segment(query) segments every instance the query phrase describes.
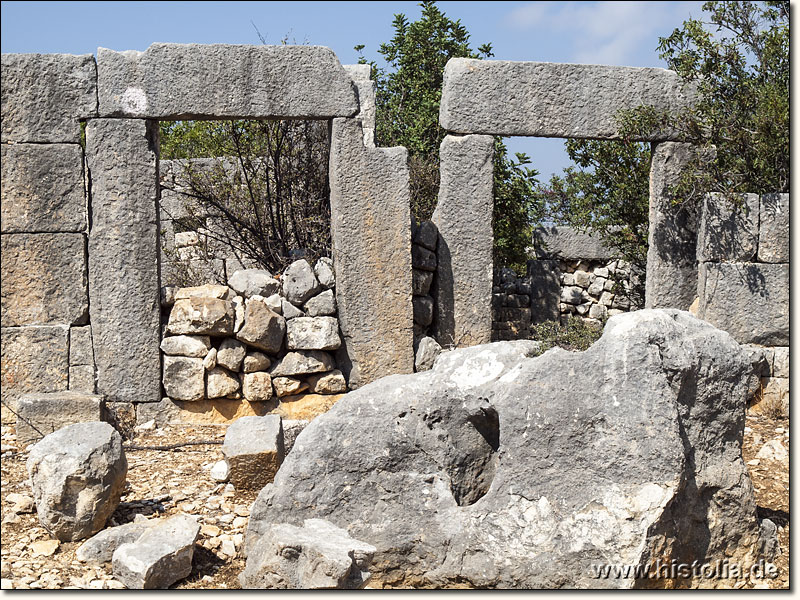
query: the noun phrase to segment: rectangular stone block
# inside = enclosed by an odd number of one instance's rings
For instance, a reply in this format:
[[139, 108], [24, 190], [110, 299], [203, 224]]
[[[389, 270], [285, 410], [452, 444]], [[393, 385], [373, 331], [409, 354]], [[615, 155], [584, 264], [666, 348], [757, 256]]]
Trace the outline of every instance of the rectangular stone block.
[[344, 350], [339, 352], [338, 362], [352, 390], [386, 375], [413, 372], [414, 359], [413, 344], [412, 284], [409, 172], [407, 165], [407, 151], [403, 148], [372, 148], [364, 145], [362, 125], [354, 119], [335, 119], [332, 126], [330, 160], [330, 188], [332, 249], [336, 275], [336, 299]]
[[72, 424], [97, 421], [103, 420], [103, 409], [104, 401], [102, 396], [71, 391], [26, 394], [19, 399], [17, 412], [19, 413], [16, 430], [18, 443], [22, 446], [36, 442], [44, 436]]
[[86, 245], [85, 235], [78, 233], [20, 233], [0, 235], [2, 279], [0, 283], [2, 290], [2, 304], [0, 308], [0, 321], [3, 327], [29, 325], [62, 324], [85, 324], [88, 316]]
[[70, 328], [69, 350], [70, 354], [70, 366], [85, 365], [94, 365], [91, 326], [83, 326], [81, 327], [74, 327]]
[[[660, 110], [675, 111], [693, 103], [694, 91], [684, 86], [675, 72], [657, 68], [646, 68], [554, 63], [528, 61], [524, 62], [455, 58], [449, 60], [445, 68], [439, 121], [448, 132], [519, 136], [614, 139], [619, 137], [615, 116], [620, 109], [631, 109], [641, 105], [650, 105]], [[645, 138], [648, 142], [677, 139], [675, 131], [663, 131]]]
[[718, 193], [706, 195], [699, 221], [697, 245], [697, 262], [748, 262], [754, 259], [757, 251], [759, 232], [759, 196], [755, 194], [743, 194], [729, 199]]
[[771, 374], [774, 377], [779, 377], [788, 378], [790, 373], [789, 369], [790, 365], [789, 360], [789, 347], [776, 347], [772, 349], [773, 351], [773, 360]]
[[157, 124], [131, 119], [96, 119], [88, 123], [86, 134], [86, 158], [92, 177], [92, 229], [89, 236], [89, 277], [90, 311], [98, 391], [110, 401], [131, 402], [159, 401], [161, 384], [158, 254], [159, 246], [156, 209], [158, 189], [157, 166]]
[[367, 64], [355, 64], [353, 65], [344, 65], [345, 70], [352, 78], [358, 94], [359, 111], [357, 117], [361, 122], [364, 135], [364, 142], [366, 146], [375, 146], [376, 98], [376, 83], [370, 80], [371, 70], [371, 66]]
[[645, 308], [677, 308], [685, 311], [693, 304], [697, 290], [697, 212], [689, 203], [675, 204], [670, 194], [670, 187], [677, 183], [683, 171], [692, 159], [695, 151], [693, 144], [666, 142], [655, 147], [652, 156], [650, 179], [648, 250], [646, 272]]
[[95, 370], [93, 365], [78, 365], [69, 367], [69, 381], [68, 390], [88, 393], [94, 393], [96, 388], [95, 383]]
[[3, 143], [14, 142], [53, 143], [69, 142], [80, 143], [80, 125], [77, 119], [95, 116], [97, 112], [96, 68], [93, 55], [43, 54], [2, 54], [2, 78], [0, 131]]
[[493, 243], [492, 219], [493, 205], [493, 165], [494, 141], [491, 136], [457, 136], [447, 135], [440, 146], [440, 187], [438, 201], [432, 220], [439, 232], [437, 251], [438, 269], [432, 292], [436, 302], [434, 320], [435, 336], [440, 345], [464, 347], [491, 342], [491, 304], [493, 269], [492, 247]]
[[87, 225], [87, 206], [84, 189], [82, 148], [76, 144], [3, 144], [1, 151], [2, 185], [0, 195], [2, 233], [15, 232], [84, 232]]
[[787, 346], [789, 341], [789, 264], [725, 263], [703, 263], [700, 268], [698, 291], [699, 300], [698, 317], [731, 334], [739, 343], [772, 346]]
[[98, 47], [97, 56], [99, 111], [102, 117], [120, 117], [193, 119], [207, 117], [247, 118], [298, 118], [315, 119], [350, 116], [358, 111], [358, 103], [351, 79], [331, 49], [322, 46], [195, 44], [154, 43], [145, 52], [131, 51], [120, 52]]
[[613, 257], [611, 251], [597, 238], [568, 226], [541, 226], [534, 229], [533, 242], [537, 257], [544, 258], [550, 258], [598, 260], [608, 260]]
[[758, 258], [759, 262], [774, 263], [788, 263], [790, 254], [789, 235], [789, 194], [765, 194], [761, 196]]
[[2, 399], [14, 408], [20, 395], [32, 392], [53, 392], [66, 390], [68, 386], [68, 365], [69, 353], [68, 342], [69, 328], [65, 326], [35, 326], [31, 327], [4, 327], [0, 330], [2, 340], [0, 344], [1, 383]]

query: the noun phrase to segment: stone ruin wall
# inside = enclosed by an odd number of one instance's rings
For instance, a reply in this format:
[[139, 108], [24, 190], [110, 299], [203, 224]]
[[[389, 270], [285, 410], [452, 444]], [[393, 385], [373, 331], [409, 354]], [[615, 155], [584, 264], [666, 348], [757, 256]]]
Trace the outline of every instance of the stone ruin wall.
[[[326, 120], [330, 125], [331, 232], [341, 346], [336, 362], [353, 390], [386, 374], [412, 372], [415, 344], [423, 335], [431, 335], [443, 346], [471, 346], [498, 337], [489, 308], [517, 310], [521, 326], [528, 308], [532, 322], [546, 314], [559, 318], [572, 312], [593, 318], [623, 307], [591, 291], [609, 265], [533, 262], [528, 276], [549, 278], [550, 289], [559, 289], [557, 310], [550, 295], [531, 292], [528, 307], [521, 298], [499, 299], [495, 284], [491, 253], [493, 135], [615, 139], [614, 116], [619, 108], [648, 104], [666, 110], [692, 103], [692, 91], [683, 88], [676, 74], [665, 70], [530, 62], [451, 60], [446, 67], [439, 123], [449, 132], [441, 146], [441, 185], [433, 225], [410, 226], [407, 151], [403, 148], [377, 148], [374, 143], [375, 88], [366, 65], [341, 66], [331, 51], [322, 47], [153, 44], [146, 52], [117, 52], [101, 48], [96, 55], [2, 55], [2, 101], [2, 308], [3, 398], [12, 404], [27, 392], [96, 394], [112, 407], [161, 402], [162, 291], [159, 228], [163, 216], [157, 120], [220, 118], [297, 118]], [[667, 191], [694, 150], [669, 131], [653, 136], [650, 200], [650, 230], [646, 306], [688, 309], [699, 295], [699, 314], [737, 334], [740, 324], [722, 317], [752, 315], [751, 304], [764, 312], [749, 329], [778, 329], [778, 334], [754, 333], [747, 342], [772, 349], [770, 377], [782, 379], [788, 327], [788, 260], [766, 259], [759, 253], [731, 260], [697, 252], [701, 215], [674, 211]], [[709, 293], [732, 285], [731, 269], [748, 273], [748, 295]], [[581, 302], [562, 301], [571, 294], [581, 287]], [[759, 214], [785, 214], [759, 205]], [[190, 77], [181, 66], [195, 64]]]

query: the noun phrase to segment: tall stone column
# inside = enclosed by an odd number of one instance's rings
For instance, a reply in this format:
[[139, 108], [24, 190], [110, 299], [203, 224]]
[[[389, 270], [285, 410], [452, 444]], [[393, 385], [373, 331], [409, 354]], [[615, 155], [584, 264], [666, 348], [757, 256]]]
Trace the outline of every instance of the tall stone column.
[[112, 402], [138, 402], [159, 401], [161, 396], [160, 337], [157, 200], [158, 192], [157, 158], [158, 131], [157, 122], [133, 119], [94, 119], [86, 127], [86, 154], [91, 186], [91, 226], [89, 236], [89, 300], [97, 375], [97, 391]]
[[698, 270], [696, 256], [698, 222], [696, 206], [675, 205], [669, 191], [670, 186], [677, 184], [681, 174], [695, 154], [696, 148], [693, 144], [678, 142], [663, 142], [653, 148], [650, 175], [649, 225], [645, 299], [645, 308], [674, 308], [688, 310], [697, 295]]
[[376, 148], [365, 145], [362, 125], [359, 119], [337, 118], [332, 121], [330, 160], [330, 189], [332, 242], [336, 276], [336, 295], [340, 325], [344, 343], [338, 362], [343, 367], [351, 389], [355, 389], [386, 375], [413, 372], [413, 345], [412, 280], [409, 177], [406, 148]]
[[432, 219], [440, 231], [437, 252], [438, 264], [433, 293], [436, 302], [434, 318], [434, 335], [442, 346], [466, 347], [491, 342], [491, 301], [493, 270], [492, 246], [493, 242], [492, 218], [493, 206], [493, 137], [486, 135], [447, 135], [440, 146], [440, 186], [437, 206]]

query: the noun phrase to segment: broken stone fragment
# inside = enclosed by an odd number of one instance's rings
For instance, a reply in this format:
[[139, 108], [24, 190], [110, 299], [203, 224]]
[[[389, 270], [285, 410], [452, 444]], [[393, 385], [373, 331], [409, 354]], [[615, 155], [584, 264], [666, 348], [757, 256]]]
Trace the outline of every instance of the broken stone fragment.
[[284, 458], [284, 444], [281, 417], [276, 415], [241, 417], [228, 427], [222, 449], [223, 454], [230, 470], [229, 479], [236, 489], [260, 489], [272, 481]]
[[309, 384], [305, 382], [292, 377], [275, 377], [271, 380], [274, 387], [276, 396], [280, 398], [287, 396], [296, 395], [309, 389]]
[[235, 311], [231, 301], [222, 299], [202, 297], [192, 297], [184, 299], [177, 299], [172, 308], [167, 327], [167, 332], [176, 335], [233, 335], [235, 319]]
[[431, 369], [436, 359], [442, 351], [441, 347], [432, 337], [425, 337], [420, 340], [416, 355], [415, 366], [417, 372], [426, 371]]
[[304, 259], [293, 262], [282, 275], [283, 294], [289, 302], [297, 306], [301, 306], [310, 298], [320, 291], [320, 284], [310, 264]]
[[271, 359], [262, 353], [253, 351], [246, 354], [243, 364], [243, 373], [250, 373], [260, 371], [265, 371], [271, 366]]
[[203, 399], [205, 392], [205, 369], [203, 359], [178, 356], [165, 356], [163, 358], [163, 385], [166, 392], [169, 397], [176, 400], [193, 401]]
[[286, 329], [286, 322], [284, 317], [271, 310], [264, 301], [251, 300], [247, 303], [244, 327], [235, 335], [238, 339], [269, 354], [276, 354], [281, 350]]
[[329, 289], [335, 287], [335, 274], [333, 260], [327, 257], [321, 257], [314, 266], [314, 272], [320, 284]]
[[237, 376], [222, 367], [216, 367], [207, 373], [206, 396], [211, 399], [229, 396], [239, 391], [240, 387], [240, 382]]
[[332, 356], [326, 352], [314, 350], [310, 351], [294, 351], [288, 353], [271, 368], [270, 373], [273, 377], [285, 376], [290, 377], [300, 375], [331, 371], [335, 368], [335, 362]]
[[164, 354], [200, 358], [204, 358], [211, 347], [210, 336], [198, 336], [178, 335], [166, 337], [162, 340], [160, 347]]
[[280, 282], [274, 278], [268, 270], [260, 269], [247, 269], [235, 271], [228, 280], [229, 287], [246, 298], [257, 295], [259, 296], [268, 297], [278, 292], [281, 287]]
[[310, 375], [306, 381], [312, 393], [319, 394], [337, 394], [347, 392], [347, 385], [343, 374], [338, 370], [334, 370], [330, 372], [319, 374]]
[[218, 348], [216, 360], [218, 365], [234, 372], [239, 371], [241, 365], [246, 353], [246, 348], [244, 344], [232, 338], [225, 338]]
[[305, 310], [310, 317], [326, 316], [335, 315], [336, 311], [336, 302], [334, 294], [332, 290], [327, 290], [308, 300], [305, 305]]
[[87, 540], [76, 549], [75, 557], [78, 561], [99, 564], [111, 561], [115, 550], [122, 544], [136, 541], [152, 523], [145, 517], [141, 515], [136, 515], [137, 519], [132, 522], [102, 530]]
[[252, 402], [263, 401], [269, 401], [272, 397], [272, 379], [269, 373], [265, 372], [254, 372], [250, 373], [246, 373], [242, 375], [242, 393], [245, 399]]

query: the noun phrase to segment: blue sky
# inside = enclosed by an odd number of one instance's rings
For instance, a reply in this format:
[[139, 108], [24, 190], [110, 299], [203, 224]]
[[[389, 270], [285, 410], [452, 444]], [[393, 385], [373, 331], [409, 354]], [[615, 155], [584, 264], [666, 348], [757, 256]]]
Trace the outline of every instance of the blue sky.
[[[152, 42], [201, 43], [260, 43], [254, 24], [269, 44], [283, 40], [330, 46], [344, 64], [357, 62], [356, 44], [366, 44], [365, 55], [378, 60], [377, 47], [392, 37], [393, 14], [403, 13], [412, 21], [421, 14], [417, 2], [3, 2], [0, 44], [1, 52], [95, 53], [98, 46], [119, 50], [145, 50]], [[689, 1], [657, 2], [443, 2], [438, 5], [452, 19], [460, 19], [471, 35], [473, 48], [491, 41], [496, 59], [565, 62], [664, 67], [655, 50], [659, 36], [665, 36], [689, 17], [700, 17], [702, 2]], [[545, 179], [568, 164], [562, 141], [515, 138], [507, 143], [512, 151], [526, 151], [533, 159], [533, 165]]]

